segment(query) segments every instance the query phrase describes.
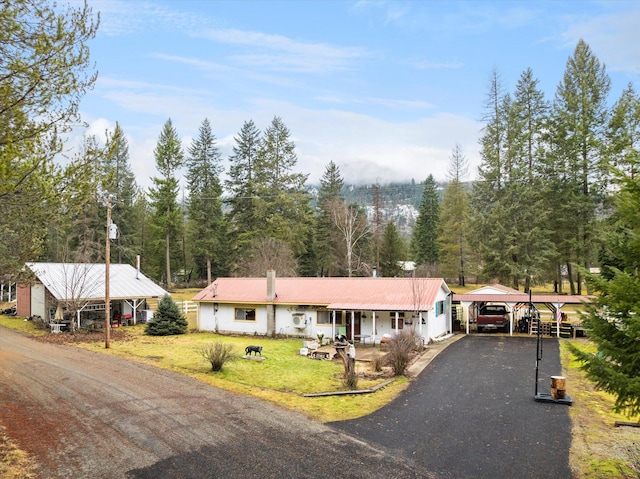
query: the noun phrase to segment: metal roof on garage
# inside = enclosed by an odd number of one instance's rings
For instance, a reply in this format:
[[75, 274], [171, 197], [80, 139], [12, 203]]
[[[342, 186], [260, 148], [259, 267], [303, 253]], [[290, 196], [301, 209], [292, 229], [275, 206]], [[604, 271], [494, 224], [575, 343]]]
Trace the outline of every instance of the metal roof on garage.
[[[472, 293], [457, 294], [453, 293], [453, 302], [490, 302], [513, 303], [528, 303], [530, 300], [530, 295], [523, 293], [500, 293], [494, 294], [480, 293], [476, 294]], [[530, 301], [534, 303], [567, 304], [576, 304], [589, 303], [593, 300], [591, 296], [581, 295], [538, 294], [533, 294]]]
[[[418, 278], [330, 277], [315, 278], [311, 277], [283, 277], [275, 279], [275, 304], [308, 305], [322, 306], [328, 309], [343, 310], [409, 311], [418, 310], [426, 311], [431, 309], [439, 291], [451, 292], [442, 278]], [[263, 304], [267, 303], [267, 278], [219, 278], [192, 299], [197, 302], [202, 301], [209, 302]]]
[[[58, 301], [71, 299], [78, 300], [105, 300], [105, 264], [73, 263], [33, 263], [25, 263], [36, 277]], [[111, 300], [159, 297], [169, 293], [132, 266], [127, 264], [110, 264], [109, 277], [110, 296]]]

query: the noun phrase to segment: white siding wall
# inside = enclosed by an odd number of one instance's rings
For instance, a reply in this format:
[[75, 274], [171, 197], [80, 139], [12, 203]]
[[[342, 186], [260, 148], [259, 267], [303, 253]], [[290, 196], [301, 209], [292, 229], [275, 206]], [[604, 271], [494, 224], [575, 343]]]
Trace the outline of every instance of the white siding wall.
[[34, 283], [31, 288], [31, 312], [32, 316], [41, 316], [45, 321], [49, 321], [50, 318], [45, 306], [45, 288], [43, 284], [39, 283]]
[[[200, 303], [200, 307], [199, 311], [200, 317], [199, 329], [205, 331], [215, 331], [216, 323], [217, 318], [218, 328], [219, 332], [227, 333], [254, 334], [263, 335], [267, 333], [267, 318], [266, 307], [263, 305], [240, 305], [218, 304], [218, 311], [214, 313], [214, 307], [212, 303]], [[253, 308], [256, 312], [256, 321], [235, 321], [235, 308]]]

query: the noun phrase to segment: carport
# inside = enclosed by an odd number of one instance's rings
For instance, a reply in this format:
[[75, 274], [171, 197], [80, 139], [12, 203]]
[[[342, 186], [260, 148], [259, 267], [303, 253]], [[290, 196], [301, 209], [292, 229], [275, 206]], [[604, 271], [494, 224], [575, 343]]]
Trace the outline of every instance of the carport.
[[[463, 312], [462, 320], [465, 325], [465, 333], [470, 335], [470, 325], [473, 320], [478, 305], [485, 303], [501, 303], [506, 305], [510, 312], [510, 336], [513, 336], [514, 325], [517, 325], [519, 320], [529, 313], [529, 301], [535, 305], [543, 305], [549, 310], [551, 319], [557, 321], [562, 319], [562, 308], [566, 305], [579, 305], [591, 302], [591, 297], [582, 295], [544, 294], [527, 294], [511, 288], [500, 285], [489, 285], [468, 293], [460, 294], [453, 294], [453, 303], [461, 305]], [[559, 327], [555, 329], [559, 336]]]

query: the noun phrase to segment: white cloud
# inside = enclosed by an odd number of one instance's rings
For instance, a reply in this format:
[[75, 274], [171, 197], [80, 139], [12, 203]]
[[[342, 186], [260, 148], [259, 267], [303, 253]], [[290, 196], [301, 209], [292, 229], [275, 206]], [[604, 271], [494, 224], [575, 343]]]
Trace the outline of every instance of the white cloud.
[[295, 41], [282, 35], [278, 35], [232, 29], [210, 30], [199, 33], [196, 36], [219, 42], [248, 48], [251, 53], [235, 53], [229, 56], [237, 62], [246, 66], [258, 66], [278, 70], [305, 72], [319, 72], [329, 70], [342, 70], [352, 68], [354, 61], [368, 55], [364, 49], [356, 47], [340, 47], [327, 44]]
[[637, 75], [640, 68], [640, 50], [636, 47], [640, 42], [640, 10], [632, 11], [595, 16], [585, 21], [577, 20], [560, 35], [566, 46], [574, 47], [580, 38], [584, 39], [599, 59], [606, 64], [607, 69], [612, 71], [631, 72]]

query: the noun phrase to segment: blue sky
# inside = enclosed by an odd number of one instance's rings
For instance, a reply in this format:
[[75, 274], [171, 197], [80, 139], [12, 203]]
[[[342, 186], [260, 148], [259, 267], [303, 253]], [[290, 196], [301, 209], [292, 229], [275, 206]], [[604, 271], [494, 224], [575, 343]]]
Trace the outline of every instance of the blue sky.
[[297, 147], [298, 171], [309, 174], [309, 182], [316, 184], [330, 161], [337, 163], [347, 183], [423, 180], [430, 174], [443, 181], [452, 150], [457, 142], [470, 164], [469, 180], [474, 178], [479, 159], [479, 138], [491, 71], [496, 68], [507, 91], [513, 91], [521, 72], [531, 67], [548, 100], [552, 100], [577, 41], [583, 37], [606, 68], [612, 80], [611, 103], [629, 82], [638, 83], [640, 67], [640, 1], [583, 2], [437, 1], [117, 1], [87, 0], [102, 15], [98, 36], [89, 44], [100, 78], [79, 106], [88, 129], [76, 129], [72, 147], [83, 133], [102, 137], [119, 122], [129, 141], [131, 164], [141, 186], [148, 187], [156, 173], [153, 151], [164, 123], [170, 116], [186, 150], [205, 117], [210, 121], [227, 168], [227, 157], [244, 122], [252, 119], [263, 130], [277, 114], [286, 124]]

